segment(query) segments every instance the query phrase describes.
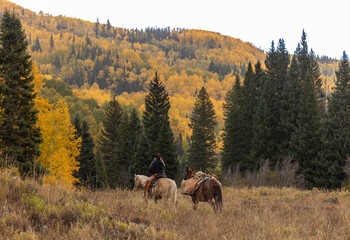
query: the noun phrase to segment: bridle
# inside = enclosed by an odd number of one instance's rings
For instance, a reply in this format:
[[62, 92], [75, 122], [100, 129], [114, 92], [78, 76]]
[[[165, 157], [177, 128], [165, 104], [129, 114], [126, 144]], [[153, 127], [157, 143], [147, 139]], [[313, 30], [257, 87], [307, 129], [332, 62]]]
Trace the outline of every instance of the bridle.
[[194, 174], [190, 175], [192, 176], [186, 177], [182, 180], [187, 180], [193, 178], [194, 178]]

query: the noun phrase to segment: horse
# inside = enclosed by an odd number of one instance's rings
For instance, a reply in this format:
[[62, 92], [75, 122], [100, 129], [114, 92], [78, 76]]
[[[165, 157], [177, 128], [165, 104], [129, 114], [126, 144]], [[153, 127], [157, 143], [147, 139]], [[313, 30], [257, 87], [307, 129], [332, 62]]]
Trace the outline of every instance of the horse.
[[[171, 200], [173, 203], [174, 207], [176, 207], [177, 203], [177, 186], [174, 180], [167, 178], [161, 178], [157, 180], [156, 186], [151, 188], [150, 193], [150, 195], [154, 200], [156, 204], [159, 199]], [[147, 201], [147, 196], [146, 199]]]
[[193, 209], [196, 210], [199, 202], [208, 202], [213, 208], [215, 212], [218, 210], [222, 210], [223, 203], [222, 196], [222, 188], [221, 184], [215, 177], [199, 172], [195, 174], [194, 169], [190, 169], [186, 166], [186, 174], [183, 180], [181, 185], [183, 194], [190, 195], [192, 199], [193, 203]]
[[139, 190], [144, 188], [146, 181], [150, 178], [144, 175], [140, 175], [134, 174], [134, 189], [133, 189], [134, 191]]

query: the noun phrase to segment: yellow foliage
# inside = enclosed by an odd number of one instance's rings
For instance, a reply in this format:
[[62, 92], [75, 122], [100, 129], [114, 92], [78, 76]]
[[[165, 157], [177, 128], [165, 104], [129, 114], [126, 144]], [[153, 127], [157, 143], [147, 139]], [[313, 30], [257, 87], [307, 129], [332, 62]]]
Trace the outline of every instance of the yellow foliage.
[[49, 173], [45, 176], [45, 182], [49, 184], [55, 184], [59, 183], [71, 189], [78, 180], [73, 176], [73, 172], [79, 169], [79, 163], [75, 160], [79, 153], [78, 147], [81, 142], [81, 138], [76, 139], [74, 134], [75, 130], [70, 121], [70, 117], [67, 104], [62, 99], [55, 104], [46, 109], [41, 109], [39, 113], [38, 125], [40, 126], [43, 139], [43, 143], [39, 146], [42, 153], [38, 160]]
[[62, 100], [54, 104], [50, 104], [47, 99], [42, 98], [40, 88], [44, 85], [43, 82], [44, 77], [40, 74], [36, 65], [35, 64], [33, 69], [34, 79], [34, 91], [37, 95], [35, 99], [35, 108], [39, 111], [37, 125], [41, 130], [43, 141], [40, 145], [40, 149], [42, 153], [38, 160], [49, 173], [45, 176], [45, 182], [51, 184], [59, 183], [71, 189], [77, 180], [73, 175], [73, 172], [79, 169], [76, 157], [79, 153], [78, 147], [81, 142], [81, 138], [75, 139], [75, 130], [70, 121], [70, 117], [67, 104]]

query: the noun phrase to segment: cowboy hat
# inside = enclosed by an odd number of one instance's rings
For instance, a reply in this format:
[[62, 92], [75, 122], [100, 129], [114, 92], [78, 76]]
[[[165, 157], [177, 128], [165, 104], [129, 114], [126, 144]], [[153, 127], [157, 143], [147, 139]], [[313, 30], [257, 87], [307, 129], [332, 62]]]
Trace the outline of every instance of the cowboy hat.
[[156, 158], [161, 158], [161, 154], [159, 153], [155, 153], [157, 154], [151, 155]]

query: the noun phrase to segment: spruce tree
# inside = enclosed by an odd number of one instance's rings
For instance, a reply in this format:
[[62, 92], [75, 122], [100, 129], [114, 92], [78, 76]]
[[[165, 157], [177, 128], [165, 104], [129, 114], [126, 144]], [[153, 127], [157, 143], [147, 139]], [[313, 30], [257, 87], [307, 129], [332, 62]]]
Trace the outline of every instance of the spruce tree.
[[96, 157], [97, 169], [96, 181], [96, 185], [98, 188], [102, 188], [104, 189], [108, 187], [108, 179], [106, 167], [105, 165], [101, 151], [99, 147], [97, 147]]
[[345, 175], [343, 169], [347, 157], [350, 156], [350, 138], [348, 134], [350, 130], [350, 84], [350, 72], [349, 59], [344, 50], [341, 60], [339, 64], [339, 68], [336, 72], [336, 79], [334, 91], [329, 99], [329, 112], [328, 110], [325, 126], [325, 133], [324, 137], [325, 147], [321, 154], [321, 159], [324, 164], [323, 179], [317, 177], [316, 183], [318, 187], [331, 189], [336, 188], [340, 188]]
[[189, 151], [189, 165], [197, 170], [207, 171], [206, 170], [212, 171], [215, 168], [217, 159], [216, 155], [215, 150], [217, 146], [216, 142], [216, 138], [214, 130], [217, 124], [216, 116], [214, 110], [213, 105], [205, 88], [203, 86], [196, 97], [195, 104], [192, 114], [190, 127], [192, 131], [191, 141]]
[[50, 40], [50, 48], [53, 49], [54, 47], [54, 43], [53, 36], [51, 33]]
[[222, 163], [223, 169], [227, 170], [228, 168], [232, 168], [242, 164], [244, 148], [243, 143], [242, 130], [241, 126], [242, 122], [241, 110], [242, 106], [242, 93], [239, 74], [238, 76], [237, 74], [234, 86], [227, 93], [223, 107], [224, 111], [224, 119], [225, 121], [222, 138], [223, 142], [222, 159]]
[[306, 187], [310, 188], [317, 186], [313, 177], [316, 175], [315, 170], [317, 170], [319, 162], [318, 155], [322, 147], [321, 136], [321, 117], [318, 98], [317, 100], [317, 95], [313, 80], [310, 73], [307, 71], [301, 94], [299, 106], [299, 113], [297, 119], [297, 129], [292, 133], [291, 140], [291, 148], [293, 152], [293, 159], [299, 163], [300, 169], [304, 176], [306, 183]]
[[129, 124], [128, 129], [129, 127], [129, 137], [132, 144], [131, 149], [134, 149], [135, 147], [138, 136], [141, 134], [142, 130], [141, 121], [137, 112], [136, 109], [132, 109], [134, 110], [131, 112]]
[[77, 137], [81, 137], [82, 140], [80, 148], [80, 153], [76, 160], [79, 162], [79, 170], [76, 174], [79, 180], [80, 185], [85, 186], [92, 187], [96, 187], [97, 164], [96, 159], [94, 152], [94, 147], [95, 145], [92, 138], [90, 133], [88, 124], [84, 119], [82, 123], [78, 115], [74, 118], [74, 125], [76, 129], [77, 133], [76, 132]]
[[[259, 166], [259, 162], [262, 160], [269, 160], [272, 166], [274, 166], [280, 158], [279, 145], [281, 141], [281, 132], [282, 132], [280, 119], [281, 115], [280, 107], [281, 99], [281, 92], [286, 81], [286, 78], [289, 61], [289, 55], [285, 48], [284, 41], [280, 38], [278, 48], [275, 49], [273, 40], [271, 46], [265, 60], [266, 70], [266, 77], [260, 73], [258, 74], [262, 75], [260, 80], [257, 85], [261, 89], [258, 95], [257, 107], [255, 113], [253, 127], [253, 134], [252, 147], [250, 153], [250, 170], [255, 167]], [[264, 83], [261, 82], [263, 79]]]
[[282, 157], [291, 156], [292, 152], [290, 146], [290, 142], [291, 134], [296, 131], [297, 125], [297, 118], [299, 114], [299, 108], [302, 85], [300, 79], [299, 66], [297, 62], [296, 56], [294, 55], [289, 69], [288, 74], [287, 80], [282, 91], [281, 98], [281, 124], [282, 132], [280, 146], [280, 150]]
[[160, 80], [158, 72], [156, 72], [154, 77], [150, 84], [149, 91], [145, 98], [145, 111], [143, 115], [143, 123], [146, 137], [149, 141], [150, 145], [155, 147], [158, 138], [159, 130], [163, 122], [163, 119], [168, 118], [168, 113], [170, 106], [170, 102], [168, 94], [165, 90], [163, 83]]
[[105, 113], [105, 118], [103, 121], [103, 128], [99, 137], [99, 141], [102, 153], [103, 159], [106, 169], [108, 180], [109, 187], [116, 188], [119, 177], [120, 167], [120, 163], [121, 159], [118, 155], [119, 151], [118, 144], [119, 130], [120, 130], [119, 126], [123, 115], [123, 111], [120, 106], [118, 102], [114, 97], [109, 103], [109, 105]]
[[241, 137], [241, 155], [236, 157], [240, 157], [242, 161], [242, 165], [241, 166], [243, 170], [248, 164], [249, 166], [248, 160], [249, 162], [249, 156], [251, 149], [253, 137], [254, 132], [252, 127], [254, 122], [254, 117], [256, 112], [256, 108], [258, 104], [258, 91], [257, 93], [258, 83], [254, 73], [253, 68], [249, 61], [248, 65], [243, 84], [241, 97], [242, 101], [239, 106], [240, 108], [240, 112], [239, 114], [241, 119], [239, 129]]
[[160, 152], [165, 162], [166, 166], [166, 173], [167, 177], [172, 179], [176, 179], [178, 175], [179, 165], [179, 161], [176, 152], [176, 147], [174, 138], [173, 133], [170, 126], [169, 120], [166, 118], [164, 118], [163, 122], [160, 129], [159, 130], [159, 135], [157, 141], [157, 148], [158, 152]]
[[153, 160], [152, 156], [153, 152], [151, 152], [151, 148], [149, 143], [146, 137], [145, 136], [144, 132], [141, 132], [141, 133], [137, 138], [135, 149], [132, 160], [132, 162], [130, 165], [129, 171], [131, 174], [133, 179], [134, 174], [145, 175], [147, 176], [149, 174], [148, 172], [149, 166]]
[[278, 128], [276, 127], [279, 123], [277, 102], [274, 85], [271, 78], [267, 77], [264, 84], [262, 92], [260, 95], [256, 111], [254, 118], [253, 129], [254, 133], [253, 137], [252, 146], [250, 154], [250, 161], [249, 170], [252, 170], [256, 167], [258, 167], [261, 160], [270, 160], [272, 166], [277, 162], [278, 156], [278, 148], [279, 142], [277, 142], [278, 136]]
[[98, 17], [94, 27], [94, 30], [96, 38], [98, 38], [99, 30], [99, 20]]
[[36, 51], [40, 51], [41, 53], [42, 50], [40, 44], [40, 42], [37, 36], [36, 39], [32, 48], [32, 51], [35, 52]]
[[34, 107], [34, 100], [35, 96], [33, 86], [32, 62], [27, 52], [27, 43], [25, 34], [19, 19], [13, 13], [11, 14], [6, 10], [2, 17], [0, 24], [0, 77], [1, 81], [0, 88], [0, 95], [2, 96], [0, 102], [0, 149], [2, 158], [9, 158], [15, 161], [18, 166], [21, 173], [26, 174], [33, 170], [33, 166], [36, 158], [40, 155], [39, 145], [42, 140], [39, 128], [36, 126], [37, 118], [37, 111]]
[[120, 187], [124, 188], [128, 185], [129, 177], [129, 166], [131, 161], [132, 155], [132, 144], [129, 133], [129, 120], [127, 114], [123, 114], [120, 120], [120, 122], [118, 126], [118, 130], [117, 143], [116, 152], [118, 160], [118, 169], [115, 173], [117, 176], [117, 185]]
[[152, 154], [158, 152], [162, 155], [166, 165], [166, 174], [170, 177], [176, 176], [178, 168], [178, 162], [172, 129], [171, 129], [169, 121], [168, 113], [170, 106], [170, 102], [168, 94], [159, 78], [159, 74], [156, 72], [154, 77], [150, 84], [149, 91], [145, 98], [145, 107], [146, 109], [143, 115], [143, 123], [145, 134], [145, 136], [149, 143], [151, 148]]

